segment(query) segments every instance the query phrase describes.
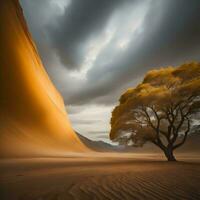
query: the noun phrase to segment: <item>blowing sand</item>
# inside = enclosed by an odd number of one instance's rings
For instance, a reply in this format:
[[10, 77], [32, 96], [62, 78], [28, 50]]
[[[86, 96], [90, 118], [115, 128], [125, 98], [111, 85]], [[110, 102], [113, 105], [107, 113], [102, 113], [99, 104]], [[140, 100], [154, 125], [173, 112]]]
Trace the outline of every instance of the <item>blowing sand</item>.
[[99, 200], [110, 199], [123, 200], [127, 199], [136, 200], [144, 199], [149, 200], [166, 200], [196, 200], [200, 199], [200, 160], [198, 156], [182, 155], [178, 156], [179, 162], [172, 163], [166, 162], [163, 157], [160, 160], [160, 155], [135, 154], [123, 154], [105, 153], [107, 154], [73, 155], [63, 158], [43, 158], [21, 159], [1, 159], [0, 164], [1, 179], [0, 177], [1, 200], [13, 200], [17, 199], [24, 200], [69, 200], [73, 199], [78, 200]]

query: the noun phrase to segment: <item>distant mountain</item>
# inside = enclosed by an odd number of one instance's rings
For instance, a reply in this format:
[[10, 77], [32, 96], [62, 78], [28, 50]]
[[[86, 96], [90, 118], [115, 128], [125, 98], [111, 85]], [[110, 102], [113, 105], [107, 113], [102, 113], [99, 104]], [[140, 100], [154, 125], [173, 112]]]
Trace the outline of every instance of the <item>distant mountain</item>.
[[[86, 146], [95, 151], [100, 152], [124, 152], [143, 153], [155, 153], [160, 152], [160, 149], [153, 144], [149, 142], [150, 143], [146, 143], [143, 147], [121, 146], [123, 145], [112, 145], [102, 141], [94, 141], [87, 138], [76, 132], [79, 138], [83, 143]], [[191, 132], [183, 146], [176, 150], [176, 152], [183, 153], [189, 152], [190, 153], [200, 153], [200, 126], [196, 126], [192, 128]]]
[[107, 143], [100, 140], [99, 141], [95, 141], [91, 140], [84, 136], [76, 132], [77, 135], [84, 145], [93, 150], [99, 152], [135, 152], [139, 153], [146, 152], [158, 152], [159, 150], [156, 146], [150, 143], [145, 144], [144, 146], [140, 148], [140, 147], [127, 146], [121, 145], [112, 145]]
[[109, 152], [118, 150], [120, 148], [117, 146], [115, 146], [102, 141], [95, 141], [91, 140], [76, 132], [76, 133], [81, 141], [82, 141], [83, 144], [89, 148], [95, 151], [102, 152], [109, 151]]

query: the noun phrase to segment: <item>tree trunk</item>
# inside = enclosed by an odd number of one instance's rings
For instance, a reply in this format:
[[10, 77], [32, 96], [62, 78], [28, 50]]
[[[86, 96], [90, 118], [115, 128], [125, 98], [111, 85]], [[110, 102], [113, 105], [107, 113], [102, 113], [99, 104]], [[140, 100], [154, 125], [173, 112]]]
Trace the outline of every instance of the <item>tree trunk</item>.
[[170, 161], [176, 161], [176, 159], [173, 153], [173, 149], [169, 148], [168, 148], [164, 151], [166, 158], [167, 156], [167, 160]]

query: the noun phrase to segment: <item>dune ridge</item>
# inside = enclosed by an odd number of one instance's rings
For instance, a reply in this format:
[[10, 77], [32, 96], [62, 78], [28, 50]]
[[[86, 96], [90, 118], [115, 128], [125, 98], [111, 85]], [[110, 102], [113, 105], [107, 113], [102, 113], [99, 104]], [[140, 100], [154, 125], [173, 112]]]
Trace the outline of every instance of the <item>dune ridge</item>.
[[0, 52], [1, 56], [0, 63], [0, 144], [0, 157], [30, 156], [63, 155], [67, 152], [82, 152], [90, 150], [85, 147], [76, 135], [72, 128], [66, 112], [63, 100], [61, 96], [52, 83], [47, 74], [40, 59], [38, 52], [27, 26], [23, 14], [23, 12], [18, 0], [0, 0]]

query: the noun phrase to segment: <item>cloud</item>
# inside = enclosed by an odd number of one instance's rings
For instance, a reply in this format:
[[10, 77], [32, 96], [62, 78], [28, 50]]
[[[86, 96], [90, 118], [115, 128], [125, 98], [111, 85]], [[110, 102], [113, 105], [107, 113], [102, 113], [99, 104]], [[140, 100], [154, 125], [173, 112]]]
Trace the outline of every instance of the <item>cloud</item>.
[[65, 10], [64, 14], [57, 19], [57, 23], [55, 26], [49, 25], [49, 33], [52, 40], [52, 44], [56, 51], [61, 61], [67, 68], [72, 69], [76, 69], [80, 68], [85, 56], [85, 52], [87, 48], [87, 43], [91, 38], [95, 38], [97, 35], [101, 34], [103, 29], [106, 24], [108, 19], [119, 5], [126, 2], [127, 0], [123, 1], [119, 0], [112, 1], [114, 0], [87, 0], [81, 1], [77, 0], [73, 0], [70, 4]]
[[94, 138], [98, 135], [97, 133], [98, 131], [100, 136], [103, 132], [105, 135], [109, 132], [105, 133], [109, 128], [110, 127], [109, 122], [108, 124], [111, 114], [112, 107], [108, 106], [88, 105], [83, 105], [81, 106], [71, 106], [71, 109], [77, 110], [76, 109], [82, 110], [80, 111], [82, 112], [69, 114], [69, 118], [70, 118], [74, 128], [76, 131], [90, 138]]
[[[60, 6], [50, 3], [54, 1], [39, 1], [36, 3], [22, 0], [31, 29], [40, 51], [45, 65], [51, 77], [63, 95], [67, 104], [83, 104], [91, 102], [94, 103], [113, 104], [117, 99], [117, 95], [127, 87], [132, 84], [136, 84], [139, 77], [152, 67], [157, 67], [165, 65], [174, 65], [188, 60], [197, 59], [200, 49], [200, 28], [199, 24], [200, 16], [200, 2], [197, 0], [190, 2], [186, 0], [166, 1], [149, 0], [137, 1], [114, 1], [109, 0], [99, 1], [94, 0], [78, 1], [62, 1], [65, 7], [61, 10]], [[70, 72], [66, 69], [80, 69], [75, 72]], [[36, 16], [34, 9], [38, 11]], [[114, 95], [110, 95], [111, 91]]]
[[90, 124], [88, 125], [93, 124], [96, 123], [94, 124], [101, 122], [101, 120], [89, 119], [90, 120], [86, 119], [75, 119], [77, 120], [73, 120], [73, 124], [74, 123], [81, 125], [87, 125]]
[[[117, 38], [106, 47], [97, 58], [94, 64], [94, 67], [87, 73], [87, 81], [82, 90], [76, 92], [70, 97], [66, 98], [66, 101], [73, 102], [79, 104], [90, 101], [99, 102], [98, 99], [108, 95], [112, 98], [115, 91], [122, 91], [124, 87], [130, 82], [136, 83], [135, 79], [142, 75], [146, 71], [151, 68], [168, 65], [175, 65], [189, 60], [198, 59], [198, 54], [200, 51], [200, 25], [199, 27], [200, 14], [198, 11], [200, 7], [200, 2], [196, 1], [191, 2], [185, 1], [176, 1], [175, 3], [171, 1], [166, 2], [162, 1], [145, 1], [144, 5], [141, 4], [135, 7], [136, 10], [142, 8], [146, 13], [140, 17], [145, 16], [140, 28], [142, 30], [137, 32], [132, 33], [128, 47], [122, 52], [117, 50], [115, 45]], [[122, 26], [119, 19], [119, 24], [115, 25], [123, 29], [126, 25]], [[134, 21], [134, 18], [130, 20], [130, 16], [127, 17], [124, 10], [125, 19]], [[108, 64], [104, 62], [108, 60]], [[180, 9], [177, 11], [177, 7]]]

